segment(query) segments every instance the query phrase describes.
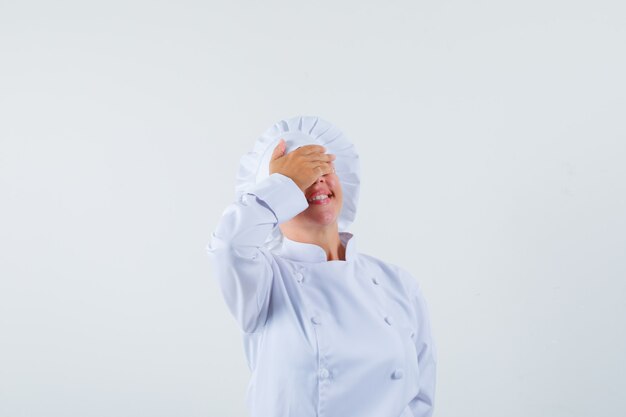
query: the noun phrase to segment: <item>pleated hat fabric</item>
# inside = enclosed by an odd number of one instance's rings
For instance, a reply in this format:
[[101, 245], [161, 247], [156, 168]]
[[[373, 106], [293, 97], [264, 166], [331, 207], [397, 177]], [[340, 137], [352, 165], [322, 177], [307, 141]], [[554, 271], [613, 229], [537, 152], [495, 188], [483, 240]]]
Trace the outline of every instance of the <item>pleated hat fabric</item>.
[[[237, 200], [254, 185], [269, 176], [269, 162], [273, 151], [282, 137], [286, 142], [286, 154], [301, 146], [311, 144], [323, 145], [326, 149], [326, 153], [334, 154], [337, 158], [333, 161], [343, 192], [343, 202], [338, 221], [338, 231], [348, 231], [348, 227], [352, 224], [356, 217], [360, 185], [360, 168], [359, 157], [355, 147], [338, 128], [322, 118], [315, 116], [298, 116], [278, 121], [264, 132], [255, 142], [253, 150], [242, 156], [237, 174], [235, 194]], [[282, 239], [282, 232], [276, 226], [266, 241], [266, 246], [272, 247], [280, 243]]]

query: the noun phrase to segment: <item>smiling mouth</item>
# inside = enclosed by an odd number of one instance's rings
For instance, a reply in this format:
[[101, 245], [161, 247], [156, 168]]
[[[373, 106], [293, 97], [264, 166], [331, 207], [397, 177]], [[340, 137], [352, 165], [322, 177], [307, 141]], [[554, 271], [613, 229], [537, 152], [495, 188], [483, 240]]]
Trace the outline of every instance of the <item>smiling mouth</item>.
[[311, 199], [308, 199], [309, 205], [324, 205], [329, 204], [331, 199], [334, 198], [334, 194], [330, 193], [329, 195], [322, 194], [315, 197]]

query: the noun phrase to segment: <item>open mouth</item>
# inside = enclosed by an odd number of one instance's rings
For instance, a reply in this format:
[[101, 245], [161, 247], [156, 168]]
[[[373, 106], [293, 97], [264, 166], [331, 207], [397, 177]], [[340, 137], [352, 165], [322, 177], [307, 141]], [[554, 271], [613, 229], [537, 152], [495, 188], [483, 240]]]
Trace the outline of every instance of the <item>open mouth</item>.
[[313, 197], [308, 199], [309, 204], [312, 205], [324, 205], [329, 203], [332, 198], [334, 198], [334, 193], [329, 193], [331, 194], [319, 194]]

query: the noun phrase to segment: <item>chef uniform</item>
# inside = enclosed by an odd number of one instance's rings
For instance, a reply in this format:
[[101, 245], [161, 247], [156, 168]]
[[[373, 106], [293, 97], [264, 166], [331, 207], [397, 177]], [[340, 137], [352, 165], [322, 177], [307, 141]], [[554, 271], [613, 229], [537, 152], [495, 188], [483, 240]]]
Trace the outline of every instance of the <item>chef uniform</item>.
[[[294, 241], [282, 235], [278, 226], [310, 207], [303, 192], [292, 179], [280, 173], [260, 174], [258, 169], [248, 169], [254, 159], [260, 164], [268, 163], [267, 152], [271, 153], [281, 137], [286, 139], [288, 150], [307, 143], [318, 143], [337, 156], [335, 163], [342, 187], [348, 209], [356, 207], [358, 181], [348, 181], [358, 177], [357, 157], [353, 146], [327, 122], [317, 117], [300, 117], [279, 122], [264, 134], [265, 144], [243, 158], [238, 177], [237, 200], [226, 208], [207, 246], [207, 251], [226, 304], [241, 329], [248, 366], [252, 373], [246, 396], [246, 402], [252, 417], [429, 417], [433, 414], [436, 376], [436, 350], [430, 327], [427, 305], [417, 280], [403, 268], [358, 251], [356, 236], [345, 229], [354, 217], [355, 210], [341, 211], [339, 237], [345, 248], [345, 260], [328, 260], [324, 250], [315, 244]], [[352, 162], [341, 165], [341, 153]], [[316, 127], [326, 133], [331, 131], [331, 138], [315, 131]]]

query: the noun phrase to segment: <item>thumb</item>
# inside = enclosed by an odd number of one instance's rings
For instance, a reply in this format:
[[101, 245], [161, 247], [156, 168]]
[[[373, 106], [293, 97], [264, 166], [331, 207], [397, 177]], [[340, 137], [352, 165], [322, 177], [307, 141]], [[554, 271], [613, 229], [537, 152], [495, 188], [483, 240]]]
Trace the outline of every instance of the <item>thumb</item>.
[[284, 154], [285, 148], [284, 139], [281, 138], [278, 144], [274, 149], [273, 153], [272, 154], [271, 160], [274, 160], [280, 157]]

